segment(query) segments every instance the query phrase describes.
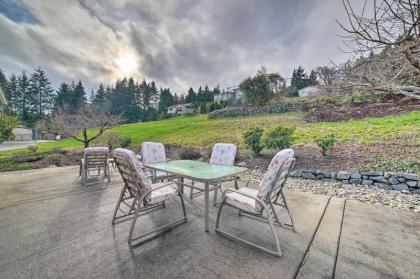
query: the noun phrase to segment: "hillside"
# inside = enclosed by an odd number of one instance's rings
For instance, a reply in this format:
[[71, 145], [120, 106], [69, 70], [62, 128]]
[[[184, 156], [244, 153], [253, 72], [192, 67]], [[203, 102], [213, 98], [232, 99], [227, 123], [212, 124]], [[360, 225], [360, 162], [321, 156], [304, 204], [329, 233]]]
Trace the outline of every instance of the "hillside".
[[[302, 114], [296, 112], [273, 115], [258, 116], [241, 118], [229, 118], [208, 120], [206, 115], [199, 115], [191, 117], [180, 117], [154, 122], [144, 122], [122, 125], [111, 130], [124, 137], [132, 138], [132, 145], [139, 145], [145, 141], [157, 141], [167, 144], [174, 144], [184, 146], [210, 146], [217, 142], [233, 142], [243, 148], [242, 133], [250, 127], [257, 126], [266, 128], [278, 125], [292, 125], [296, 127], [295, 138], [295, 143], [305, 143], [312, 142], [315, 137], [329, 133], [334, 133], [339, 141], [354, 141], [360, 143], [374, 143], [383, 139], [407, 136], [414, 136], [416, 142], [419, 142], [420, 128], [420, 111], [400, 115], [396, 115], [379, 118], [374, 118], [336, 122], [306, 123], [302, 118]], [[67, 139], [54, 143], [38, 143], [38, 151], [51, 151], [54, 147], [65, 148], [82, 148], [81, 143], [71, 139]], [[26, 150], [1, 151], [0, 155], [7, 155], [26, 152]]]

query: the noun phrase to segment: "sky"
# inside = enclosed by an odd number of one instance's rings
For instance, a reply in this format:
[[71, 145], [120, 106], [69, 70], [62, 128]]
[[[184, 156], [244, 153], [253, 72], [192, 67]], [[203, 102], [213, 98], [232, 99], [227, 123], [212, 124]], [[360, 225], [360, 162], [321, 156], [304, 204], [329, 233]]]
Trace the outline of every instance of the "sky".
[[343, 20], [345, 16], [341, 1], [335, 0], [140, 0], [0, 0], [0, 68], [8, 75], [23, 71], [31, 72], [39, 66], [46, 71], [54, 86], [74, 80], [82, 80], [87, 90], [96, 89], [99, 83], [111, 84], [123, 76], [131, 76], [138, 80], [154, 80], [158, 86], [168, 87], [179, 94], [185, 94], [189, 87], [196, 88], [207, 83], [211, 88], [218, 85], [222, 88], [238, 85], [242, 79], [254, 74], [263, 64], [270, 72], [277, 72], [289, 79], [294, 68], [301, 64], [308, 72], [314, 67], [328, 64], [331, 59], [336, 63], [345, 62], [350, 54], [341, 51], [342, 39], [337, 34], [343, 34], [335, 20]]

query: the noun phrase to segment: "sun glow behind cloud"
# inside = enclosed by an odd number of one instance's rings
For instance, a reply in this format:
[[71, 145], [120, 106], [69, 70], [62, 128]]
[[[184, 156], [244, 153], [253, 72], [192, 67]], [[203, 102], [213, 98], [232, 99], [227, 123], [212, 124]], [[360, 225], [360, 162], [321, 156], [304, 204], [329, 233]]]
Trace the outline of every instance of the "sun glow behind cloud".
[[116, 72], [117, 76], [130, 76], [134, 74], [138, 68], [138, 58], [134, 55], [129, 53], [125, 53], [123, 54], [117, 58], [116, 63], [118, 67], [117, 74]]

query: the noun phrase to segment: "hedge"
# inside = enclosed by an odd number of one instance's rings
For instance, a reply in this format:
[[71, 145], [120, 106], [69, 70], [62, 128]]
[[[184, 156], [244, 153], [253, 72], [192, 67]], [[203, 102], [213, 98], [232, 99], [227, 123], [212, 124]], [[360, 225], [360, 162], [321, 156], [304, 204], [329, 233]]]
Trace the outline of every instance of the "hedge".
[[230, 117], [234, 117], [251, 116], [265, 114], [275, 114], [288, 112], [295, 111], [299, 111], [303, 110], [303, 105], [299, 103], [286, 103], [284, 104], [275, 104], [266, 106], [258, 107], [235, 107], [217, 110], [212, 112], [208, 114], [208, 119], [212, 119]]

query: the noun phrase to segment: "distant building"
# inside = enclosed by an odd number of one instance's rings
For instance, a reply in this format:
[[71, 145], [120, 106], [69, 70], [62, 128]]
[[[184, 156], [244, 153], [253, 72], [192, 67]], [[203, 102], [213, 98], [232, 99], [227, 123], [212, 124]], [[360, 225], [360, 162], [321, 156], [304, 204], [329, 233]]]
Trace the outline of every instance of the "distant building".
[[195, 112], [195, 110], [192, 104], [190, 103], [186, 103], [188, 104], [180, 104], [168, 107], [167, 109], [167, 113], [170, 115], [174, 116], [187, 115], [193, 115]]
[[241, 91], [239, 87], [228, 87], [227, 89], [218, 94], [214, 95], [214, 102], [218, 103], [223, 101], [224, 102], [232, 104], [240, 104], [244, 103], [245, 99], [245, 94]]
[[16, 128], [13, 129], [13, 133], [15, 136], [15, 141], [29, 141], [33, 140], [33, 133], [32, 129], [26, 127], [21, 125]]
[[8, 104], [7, 103], [7, 101], [4, 93], [1, 87], [0, 90], [0, 112], [3, 112], [4, 110], [4, 105]]
[[320, 95], [321, 91], [321, 89], [315, 86], [310, 86], [302, 89], [298, 90], [298, 93], [299, 97], [316, 97]]

